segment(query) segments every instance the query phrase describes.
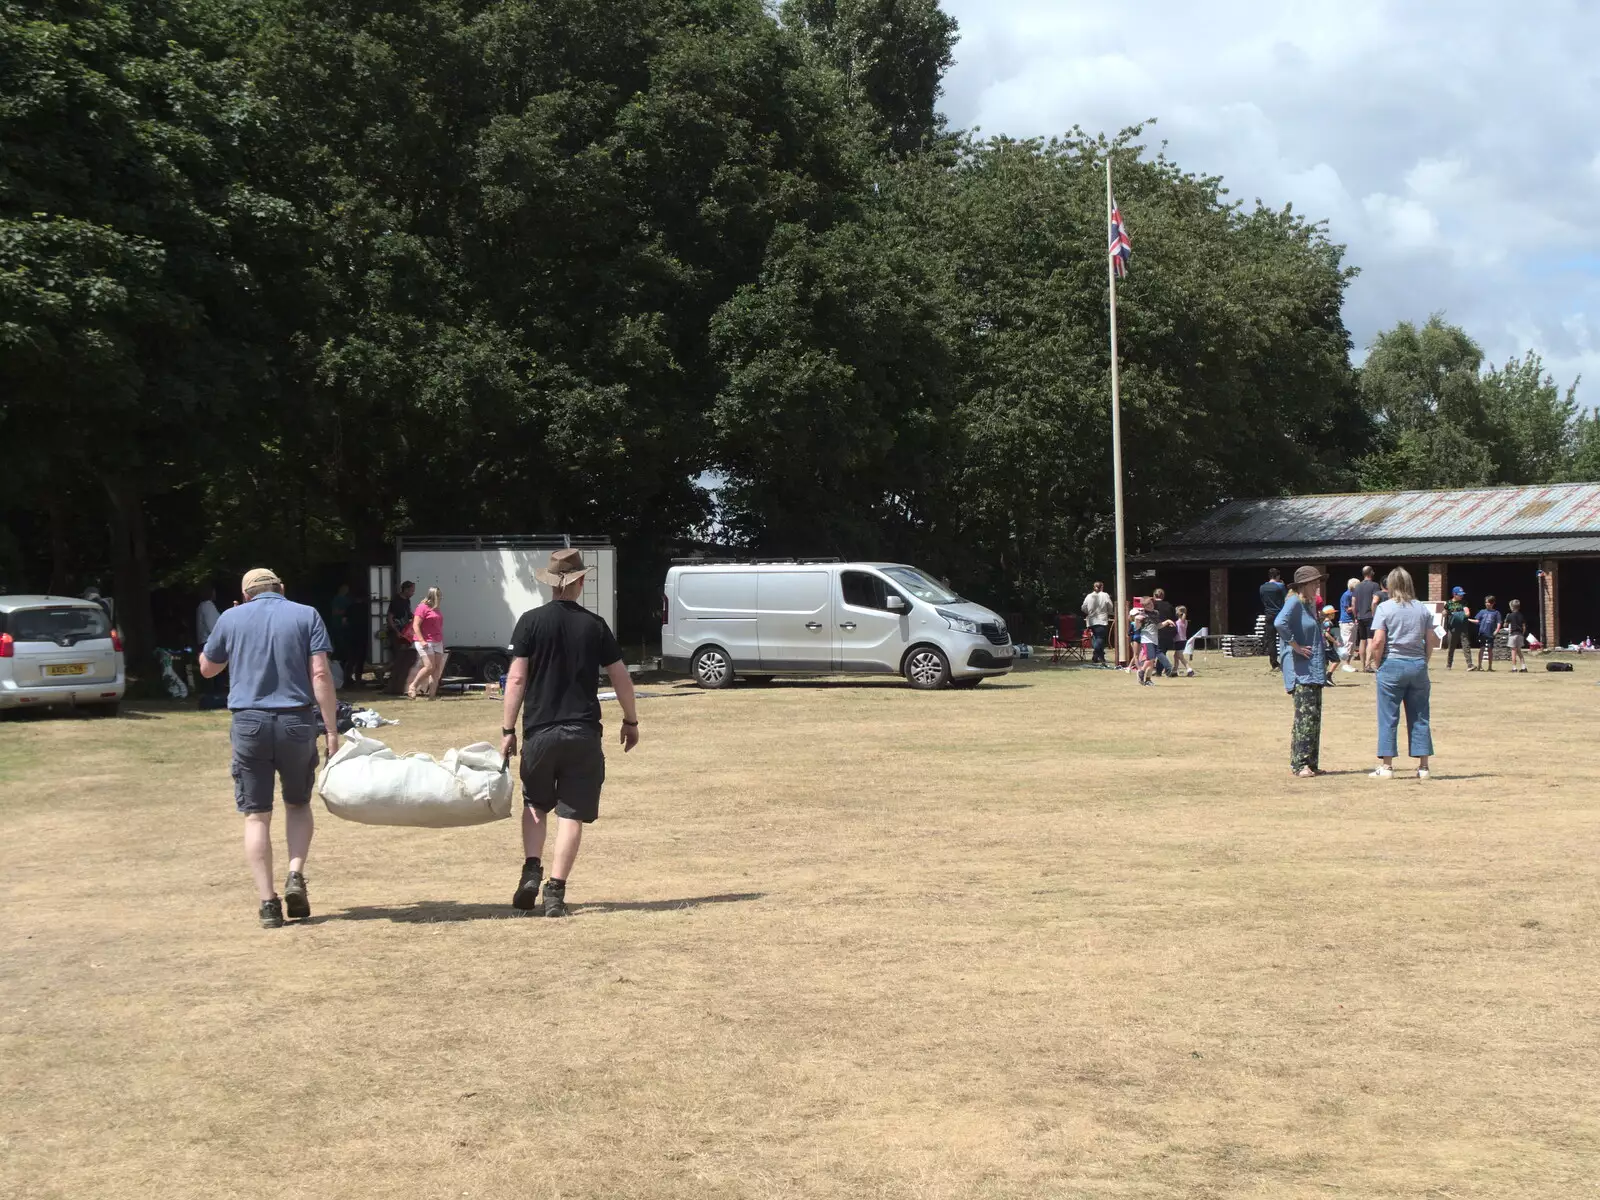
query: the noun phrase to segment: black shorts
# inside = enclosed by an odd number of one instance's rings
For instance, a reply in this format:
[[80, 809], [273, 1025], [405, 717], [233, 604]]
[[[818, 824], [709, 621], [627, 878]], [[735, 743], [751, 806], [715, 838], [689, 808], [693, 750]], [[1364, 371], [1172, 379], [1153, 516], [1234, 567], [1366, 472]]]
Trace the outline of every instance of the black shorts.
[[1356, 622], [1357, 626], [1357, 644], [1371, 640], [1372, 634], [1372, 621], [1369, 619], [1361, 619]]
[[557, 816], [592, 824], [599, 816], [599, 800], [605, 776], [605, 761], [600, 728], [584, 724], [565, 724], [541, 727], [526, 736], [521, 754], [520, 769], [525, 805], [543, 813], [556, 812]]

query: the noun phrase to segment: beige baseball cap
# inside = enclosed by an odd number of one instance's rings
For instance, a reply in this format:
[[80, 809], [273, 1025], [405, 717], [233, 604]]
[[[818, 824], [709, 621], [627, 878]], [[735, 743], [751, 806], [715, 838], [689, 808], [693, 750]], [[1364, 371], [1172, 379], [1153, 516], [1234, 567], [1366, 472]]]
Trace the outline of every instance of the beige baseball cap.
[[243, 577], [241, 589], [246, 596], [264, 587], [276, 585], [281, 587], [282, 581], [272, 570], [263, 567], [251, 569]]

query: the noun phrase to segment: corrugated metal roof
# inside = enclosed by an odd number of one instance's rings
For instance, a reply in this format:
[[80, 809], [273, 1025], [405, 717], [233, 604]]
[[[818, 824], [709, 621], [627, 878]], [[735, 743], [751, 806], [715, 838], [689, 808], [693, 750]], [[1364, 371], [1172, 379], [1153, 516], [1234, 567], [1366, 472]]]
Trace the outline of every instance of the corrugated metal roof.
[[1600, 555], [1600, 536], [1551, 536], [1539, 538], [1489, 538], [1446, 540], [1418, 539], [1405, 541], [1283, 542], [1222, 545], [1212, 544], [1171, 543], [1154, 551], [1133, 557], [1133, 562], [1168, 564], [1192, 563], [1222, 566], [1231, 564], [1350, 561], [1373, 559], [1384, 563], [1399, 560], [1458, 560], [1478, 558], [1529, 559], [1566, 555]]
[[1576, 483], [1542, 486], [1322, 495], [1231, 501], [1165, 543], [1161, 549], [1177, 550], [1195, 546], [1361, 543], [1395, 540], [1600, 535], [1600, 483]]

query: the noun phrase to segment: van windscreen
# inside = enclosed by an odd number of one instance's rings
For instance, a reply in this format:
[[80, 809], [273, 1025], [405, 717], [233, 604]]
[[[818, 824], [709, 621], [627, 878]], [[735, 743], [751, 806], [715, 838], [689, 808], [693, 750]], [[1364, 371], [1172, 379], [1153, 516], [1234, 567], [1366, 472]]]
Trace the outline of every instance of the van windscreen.
[[883, 568], [883, 573], [910, 592], [917, 599], [934, 604], [962, 603], [961, 597], [916, 569], [907, 567], [892, 566]]

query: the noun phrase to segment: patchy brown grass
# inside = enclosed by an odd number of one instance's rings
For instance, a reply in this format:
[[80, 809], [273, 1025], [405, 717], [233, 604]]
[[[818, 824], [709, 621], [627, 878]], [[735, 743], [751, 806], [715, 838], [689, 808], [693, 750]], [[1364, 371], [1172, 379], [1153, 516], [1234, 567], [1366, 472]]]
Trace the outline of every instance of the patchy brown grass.
[[[916, 694], [894, 684], [779, 684], [708, 695], [670, 686], [643, 704], [644, 745], [613, 757], [606, 802], [570, 887], [580, 912], [567, 923], [514, 917], [507, 905], [521, 863], [515, 822], [457, 831], [381, 830], [320, 817], [310, 868], [314, 922], [274, 932], [258, 930], [227, 775], [226, 716], [153, 707], [122, 721], [36, 720], [0, 724], [0, 1192], [43, 1197], [769, 1197], [1593, 1196], [1600, 1142], [1596, 916], [1600, 818], [1588, 732], [1596, 672], [1586, 659], [1571, 676], [1436, 674], [1437, 779], [1368, 780], [1374, 721], [1370, 680], [1328, 696], [1321, 780], [1289, 779], [1286, 698], [1257, 661], [1204, 664], [1201, 677], [1142, 690], [1115, 673], [1035, 670], [969, 693]], [[497, 730], [498, 703], [449, 698], [430, 705], [390, 703], [392, 745], [438, 752]]]

